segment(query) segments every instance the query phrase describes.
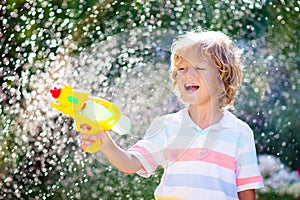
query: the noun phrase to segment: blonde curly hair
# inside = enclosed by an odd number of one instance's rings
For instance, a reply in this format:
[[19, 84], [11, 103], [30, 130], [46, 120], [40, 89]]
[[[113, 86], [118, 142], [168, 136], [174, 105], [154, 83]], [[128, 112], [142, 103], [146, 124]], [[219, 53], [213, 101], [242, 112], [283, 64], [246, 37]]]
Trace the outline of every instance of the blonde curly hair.
[[203, 60], [210, 61], [215, 64], [219, 72], [219, 78], [221, 83], [220, 87], [221, 91], [219, 96], [220, 108], [229, 107], [233, 105], [235, 95], [241, 84], [242, 80], [242, 74], [241, 51], [229, 37], [223, 33], [216, 31], [205, 31], [201, 32], [197, 31], [193, 31], [180, 36], [177, 39], [171, 46], [171, 78], [173, 82], [173, 88], [176, 92], [176, 86], [177, 84], [176, 79], [177, 73], [177, 69], [181, 61], [183, 55], [188, 49], [194, 48], [199, 58]]

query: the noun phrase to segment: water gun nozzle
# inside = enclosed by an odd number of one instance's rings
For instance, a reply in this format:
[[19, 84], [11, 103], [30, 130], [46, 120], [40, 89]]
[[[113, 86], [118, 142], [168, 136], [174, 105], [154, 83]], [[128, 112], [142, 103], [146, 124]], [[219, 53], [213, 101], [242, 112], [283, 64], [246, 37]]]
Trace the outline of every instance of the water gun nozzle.
[[55, 99], [59, 97], [61, 93], [61, 89], [59, 88], [54, 87], [54, 89], [50, 89], [50, 93], [51, 93], [53, 98], [55, 98]]

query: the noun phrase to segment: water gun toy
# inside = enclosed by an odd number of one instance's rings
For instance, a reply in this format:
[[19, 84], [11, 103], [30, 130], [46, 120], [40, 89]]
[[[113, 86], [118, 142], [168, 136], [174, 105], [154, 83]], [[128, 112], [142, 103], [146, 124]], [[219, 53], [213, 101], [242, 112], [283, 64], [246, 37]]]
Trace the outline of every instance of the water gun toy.
[[[56, 88], [50, 89], [50, 92], [57, 102], [52, 102], [51, 106], [56, 109], [62, 113], [67, 115], [73, 118], [75, 122], [75, 126], [74, 129], [85, 134], [94, 135], [102, 131], [107, 130], [111, 130], [115, 132], [120, 135], [123, 135], [128, 133], [131, 127], [131, 120], [127, 117], [122, 115], [118, 106], [110, 102], [100, 98], [93, 97], [89, 92], [84, 91], [74, 90], [70, 85], [66, 85], [61, 88]], [[101, 146], [101, 142], [99, 138], [93, 145], [88, 148], [84, 149], [84, 151], [90, 153], [94, 153], [100, 150]]]

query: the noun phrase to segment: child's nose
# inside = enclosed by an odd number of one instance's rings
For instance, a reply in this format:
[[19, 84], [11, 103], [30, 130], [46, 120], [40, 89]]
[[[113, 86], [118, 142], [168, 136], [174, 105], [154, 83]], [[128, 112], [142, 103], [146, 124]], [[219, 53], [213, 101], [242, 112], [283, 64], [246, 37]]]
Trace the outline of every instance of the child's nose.
[[186, 70], [185, 76], [188, 77], [195, 76], [196, 71], [194, 67], [188, 67]]

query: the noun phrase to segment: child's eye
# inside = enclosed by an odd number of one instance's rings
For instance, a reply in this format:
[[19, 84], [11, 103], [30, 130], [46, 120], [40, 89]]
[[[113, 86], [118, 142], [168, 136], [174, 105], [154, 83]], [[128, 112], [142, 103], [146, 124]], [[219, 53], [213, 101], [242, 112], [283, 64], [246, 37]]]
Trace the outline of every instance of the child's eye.
[[177, 71], [182, 71], [186, 69], [182, 67], [177, 69], [179, 70]]
[[196, 66], [196, 70], [202, 71], [200, 70], [205, 70], [205, 68], [197, 67]]

